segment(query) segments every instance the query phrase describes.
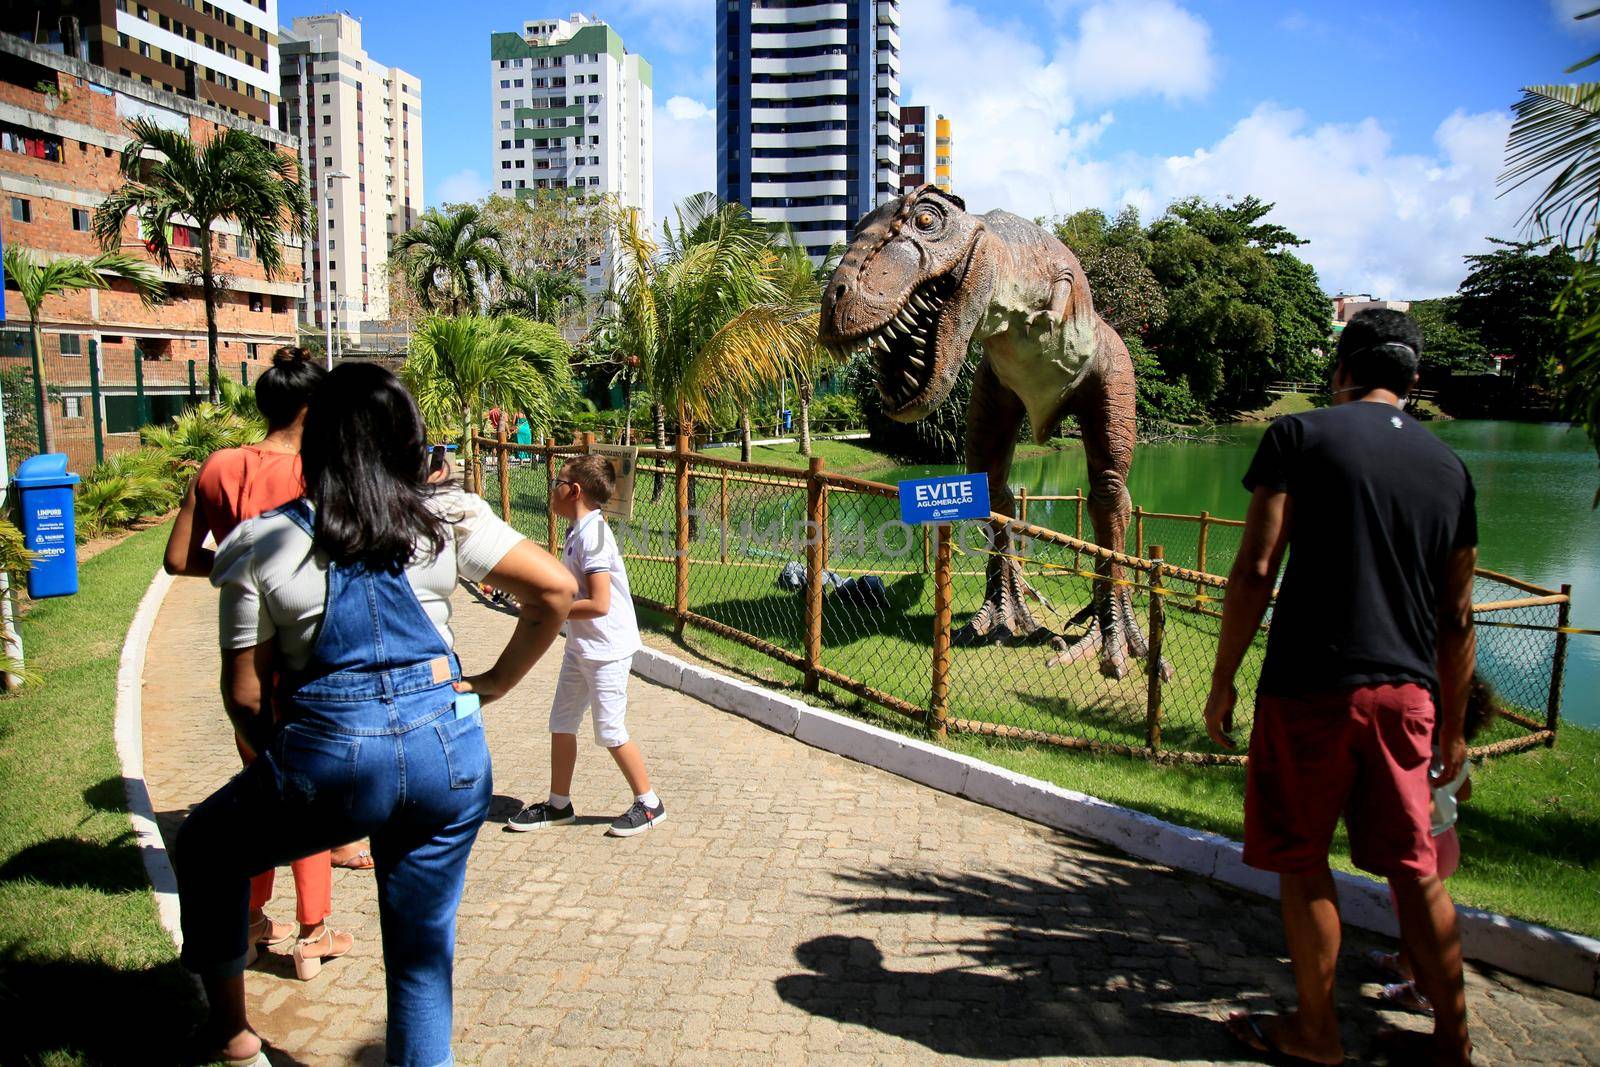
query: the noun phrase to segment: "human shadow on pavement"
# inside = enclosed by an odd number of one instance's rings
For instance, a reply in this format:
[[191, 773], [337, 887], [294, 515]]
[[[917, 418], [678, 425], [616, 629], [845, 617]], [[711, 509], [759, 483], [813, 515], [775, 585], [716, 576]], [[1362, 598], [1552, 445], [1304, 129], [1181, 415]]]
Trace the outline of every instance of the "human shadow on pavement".
[[[983, 1059], [1054, 1056], [1254, 1060], [1219, 1024], [1228, 1009], [1274, 1010], [1273, 999], [1289, 1005], [1293, 998], [1276, 906], [1180, 875], [1064, 844], [1047, 876], [1001, 869], [954, 872], [886, 867], [839, 875], [844, 891], [829, 898], [857, 930], [803, 940], [793, 951], [806, 972], [779, 978], [774, 985], [781, 999], [814, 1014], [920, 1043], [936, 1053]], [[1348, 1048], [1361, 1048], [1385, 1020], [1351, 988], [1344, 988], [1340, 1005]], [[879, 943], [899, 941], [900, 930], [930, 930], [927, 921], [896, 922], [892, 915], [934, 915], [933, 935], [907, 937], [897, 960], [887, 961]], [[953, 955], [959, 963], [930, 968], [929, 957]]]

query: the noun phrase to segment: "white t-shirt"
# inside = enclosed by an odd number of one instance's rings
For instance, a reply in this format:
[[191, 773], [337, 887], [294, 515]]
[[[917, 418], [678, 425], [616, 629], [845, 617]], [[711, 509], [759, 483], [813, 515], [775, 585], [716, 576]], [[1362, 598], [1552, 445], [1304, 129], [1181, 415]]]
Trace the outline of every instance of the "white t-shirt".
[[[222, 592], [219, 613], [221, 647], [226, 650], [242, 649], [273, 640], [289, 669], [299, 670], [309, 662], [317, 626], [325, 610], [328, 560], [312, 548], [311, 538], [287, 515], [270, 513], [241, 523], [219, 546], [210, 581]], [[430, 503], [449, 522], [451, 535], [439, 555], [414, 561], [405, 572], [420, 604], [448, 647], [454, 647], [450, 626], [450, 597], [460, 576], [480, 582], [523, 538], [495, 514], [481, 497], [452, 488], [438, 492]]]
[[600, 511], [594, 509], [577, 521], [565, 537], [562, 560], [579, 584], [579, 600], [589, 597], [589, 574], [610, 573], [610, 606], [607, 614], [592, 620], [568, 619], [568, 650], [587, 660], [612, 661], [632, 655], [641, 648], [638, 626], [624, 563], [613, 534]]

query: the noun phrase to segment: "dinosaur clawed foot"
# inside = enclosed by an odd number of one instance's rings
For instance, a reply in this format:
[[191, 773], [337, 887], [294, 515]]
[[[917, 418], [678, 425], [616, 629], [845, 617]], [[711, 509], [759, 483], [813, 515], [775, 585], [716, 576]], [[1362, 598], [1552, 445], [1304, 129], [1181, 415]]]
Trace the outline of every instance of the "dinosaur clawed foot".
[[[1047, 661], [1047, 666], [1058, 667], [1082, 662], [1094, 656], [1099, 656], [1101, 673], [1108, 678], [1120, 680], [1130, 673], [1132, 659], [1149, 659], [1149, 644], [1133, 611], [1131, 596], [1123, 589], [1106, 597], [1103, 604], [1092, 603], [1081, 610], [1068, 624], [1068, 630], [1087, 622], [1087, 628], [1075, 637], [1053, 636], [1051, 643], [1055, 651]], [[1171, 663], [1163, 657], [1160, 666], [1162, 680], [1170, 680], [1175, 673]]]

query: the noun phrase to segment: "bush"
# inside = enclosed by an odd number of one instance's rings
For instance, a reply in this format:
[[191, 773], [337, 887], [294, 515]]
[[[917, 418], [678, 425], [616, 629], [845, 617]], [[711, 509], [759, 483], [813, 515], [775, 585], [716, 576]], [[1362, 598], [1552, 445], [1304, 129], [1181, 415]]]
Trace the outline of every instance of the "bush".
[[165, 452], [147, 447], [114, 456], [95, 467], [84, 477], [77, 496], [77, 531], [80, 539], [99, 537], [148, 517], [163, 514], [176, 506], [186, 486], [187, 478], [179, 476]]

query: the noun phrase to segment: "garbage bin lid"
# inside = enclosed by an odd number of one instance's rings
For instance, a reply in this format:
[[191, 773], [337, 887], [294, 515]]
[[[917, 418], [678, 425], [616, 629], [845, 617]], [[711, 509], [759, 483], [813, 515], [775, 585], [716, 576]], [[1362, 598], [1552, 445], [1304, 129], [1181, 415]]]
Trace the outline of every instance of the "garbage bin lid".
[[79, 475], [65, 470], [69, 458], [63, 453], [49, 453], [34, 456], [22, 462], [12, 482], [19, 488], [40, 488], [59, 487], [79, 484]]

